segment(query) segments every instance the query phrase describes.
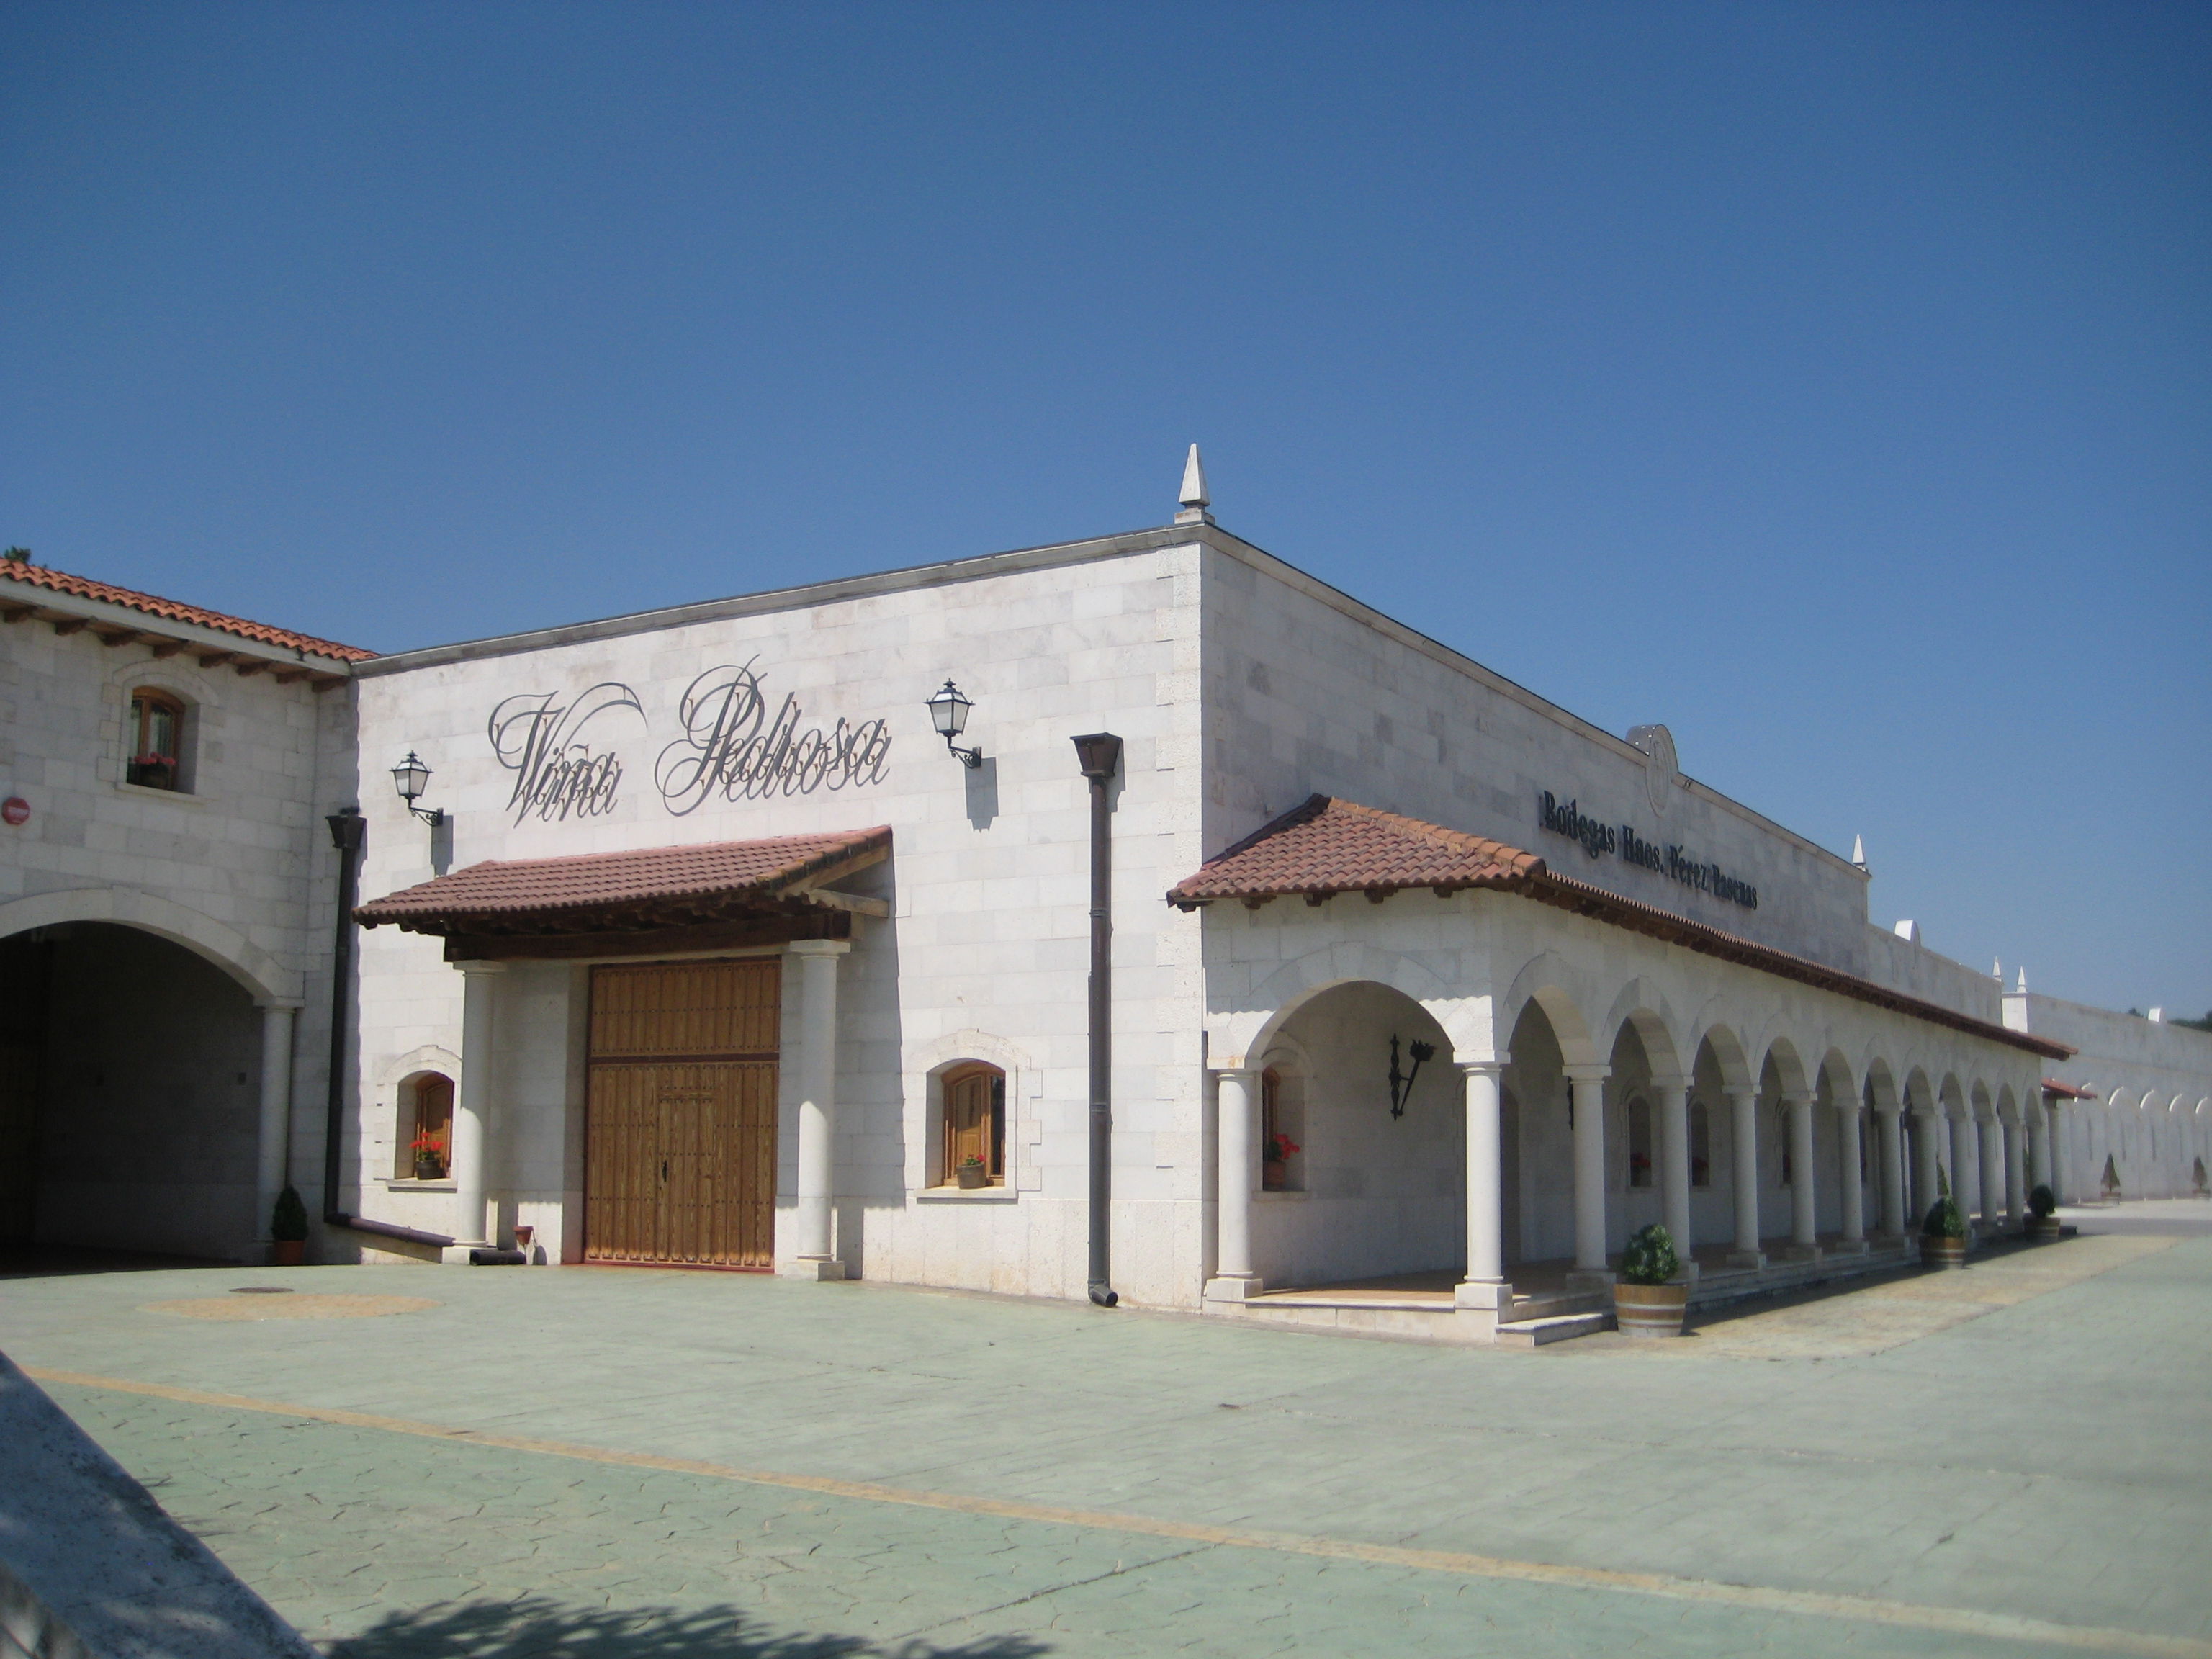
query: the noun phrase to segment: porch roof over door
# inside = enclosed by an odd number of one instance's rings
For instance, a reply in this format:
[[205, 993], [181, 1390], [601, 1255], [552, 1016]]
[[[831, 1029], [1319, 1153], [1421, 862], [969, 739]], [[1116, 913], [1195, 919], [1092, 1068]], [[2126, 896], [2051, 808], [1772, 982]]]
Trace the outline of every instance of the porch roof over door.
[[1441, 896], [1471, 888], [1506, 891], [1709, 955], [2051, 1059], [2066, 1059], [2075, 1052], [2065, 1045], [1980, 1019], [1551, 871], [1542, 857], [1506, 844], [1330, 796], [1316, 794], [1228, 848], [1168, 891], [1167, 902], [1188, 911], [1216, 901], [1234, 900], [1255, 909], [1276, 898], [1298, 896], [1312, 906], [1353, 892], [1380, 903], [1399, 891], [1426, 888]]
[[447, 959], [633, 954], [642, 951], [708, 949], [848, 935], [853, 914], [884, 914], [884, 901], [835, 890], [827, 884], [884, 860], [891, 851], [891, 830], [882, 826], [862, 830], [474, 865], [363, 904], [353, 915], [367, 928], [386, 924], [447, 939]]

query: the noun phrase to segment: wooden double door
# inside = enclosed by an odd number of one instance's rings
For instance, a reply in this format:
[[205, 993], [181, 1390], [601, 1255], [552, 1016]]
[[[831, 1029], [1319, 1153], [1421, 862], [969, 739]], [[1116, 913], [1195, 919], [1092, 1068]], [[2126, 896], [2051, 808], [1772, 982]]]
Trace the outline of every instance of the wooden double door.
[[778, 957], [599, 967], [592, 970], [586, 1127], [585, 1259], [590, 1261], [765, 1268], [773, 1267], [781, 973]]

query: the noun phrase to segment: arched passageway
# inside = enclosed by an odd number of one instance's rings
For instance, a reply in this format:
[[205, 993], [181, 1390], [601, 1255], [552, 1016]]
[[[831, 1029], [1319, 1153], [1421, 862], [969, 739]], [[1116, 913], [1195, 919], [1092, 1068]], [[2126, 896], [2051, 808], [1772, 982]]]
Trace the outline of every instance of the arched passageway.
[[0, 1243], [97, 1247], [225, 1259], [246, 1259], [264, 1218], [258, 1215], [264, 1020], [252, 996], [231, 976], [200, 956], [152, 933], [112, 923], [75, 921], [0, 938]]

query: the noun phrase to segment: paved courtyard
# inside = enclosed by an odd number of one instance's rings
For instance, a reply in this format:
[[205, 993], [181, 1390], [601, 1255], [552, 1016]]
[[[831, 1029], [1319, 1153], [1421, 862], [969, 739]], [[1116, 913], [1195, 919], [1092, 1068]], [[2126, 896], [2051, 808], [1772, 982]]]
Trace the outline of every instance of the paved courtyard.
[[1444, 1655], [2212, 1653], [2212, 1231], [2177, 1204], [2166, 1231], [2112, 1231], [1709, 1322], [1674, 1344], [1601, 1336], [1535, 1352], [1458, 1351], [867, 1285], [804, 1285], [748, 1276], [610, 1270], [194, 1269], [15, 1278], [0, 1283], [0, 1346], [284, 1615], [331, 1653], [357, 1659], [555, 1655], [582, 1659], [799, 1659], [817, 1656]]

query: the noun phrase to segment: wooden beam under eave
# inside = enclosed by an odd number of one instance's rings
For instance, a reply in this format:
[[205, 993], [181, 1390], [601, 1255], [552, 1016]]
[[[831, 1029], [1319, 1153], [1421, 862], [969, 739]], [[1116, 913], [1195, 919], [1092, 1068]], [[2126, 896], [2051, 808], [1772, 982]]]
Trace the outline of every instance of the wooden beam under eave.
[[141, 637], [135, 629], [118, 630], [94, 630], [103, 647], [115, 648], [131, 642]]
[[238, 653], [228, 651], [214, 651], [196, 653], [198, 663], [204, 668], [212, 668], [234, 659]]
[[9, 624], [34, 617], [36, 608], [25, 604], [0, 607], [0, 620]]
[[288, 670], [276, 672], [273, 677], [277, 684], [286, 685], [296, 684], [311, 678], [312, 671], [303, 669]]
[[240, 678], [253, 676], [270, 670], [275, 665], [265, 659], [255, 658], [245, 658], [233, 664], [234, 671]]
[[49, 623], [57, 635], [70, 635], [83, 630], [89, 625], [86, 618], [64, 617], [58, 618], [49, 618]]
[[842, 912], [821, 911], [812, 916], [708, 924], [700, 926], [573, 933], [450, 934], [444, 942], [446, 961], [613, 958], [702, 954], [770, 946], [810, 939], [849, 939], [851, 917]]
[[153, 657], [156, 659], [165, 659], [180, 653], [186, 649], [186, 643], [179, 640], [149, 640]]

